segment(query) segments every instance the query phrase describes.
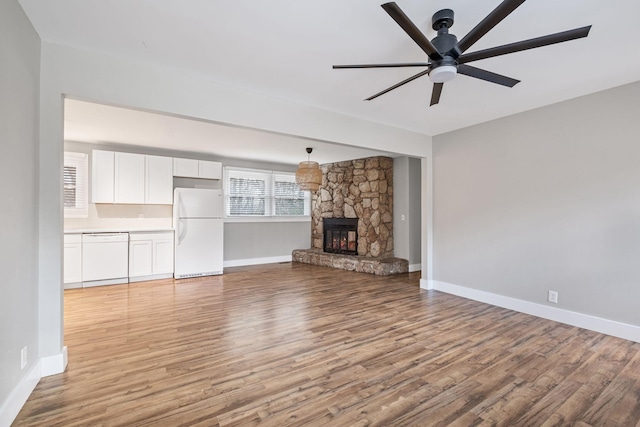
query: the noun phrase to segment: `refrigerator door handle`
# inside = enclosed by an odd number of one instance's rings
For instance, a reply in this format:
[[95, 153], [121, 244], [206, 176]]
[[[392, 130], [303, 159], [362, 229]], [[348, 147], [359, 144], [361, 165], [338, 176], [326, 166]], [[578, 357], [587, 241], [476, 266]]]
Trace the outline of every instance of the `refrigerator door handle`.
[[176, 234], [176, 245], [178, 246], [180, 245], [182, 240], [183, 240], [184, 235], [182, 231], [183, 229], [183, 219], [178, 217], [177, 221]]
[[182, 198], [180, 192], [177, 192], [177, 200], [176, 204], [177, 208], [177, 218], [181, 218], [182, 216], [183, 207], [182, 206]]
[[181, 196], [179, 191], [175, 191], [174, 204], [174, 227], [176, 235], [175, 242], [176, 246], [180, 245], [182, 239], [181, 222], [182, 224], [181, 213], [182, 209], [181, 208]]

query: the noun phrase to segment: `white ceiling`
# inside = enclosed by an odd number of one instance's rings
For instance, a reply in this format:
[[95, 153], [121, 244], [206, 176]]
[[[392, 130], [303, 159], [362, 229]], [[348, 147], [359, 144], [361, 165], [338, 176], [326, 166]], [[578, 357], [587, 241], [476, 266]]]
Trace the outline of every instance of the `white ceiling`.
[[[445, 84], [439, 106], [428, 107], [432, 85], [426, 76], [372, 101], [361, 100], [420, 71], [416, 68], [384, 69], [332, 70], [332, 64], [407, 62], [426, 61], [425, 55], [380, 6], [383, 0], [324, 0], [320, 1], [280, 0], [263, 1], [173, 0], [19, 0], [40, 36], [47, 41], [151, 61], [206, 75], [225, 84], [428, 135], [434, 135], [628, 83], [640, 80], [640, 57], [633, 46], [640, 38], [640, 2], [636, 0], [528, 0], [472, 47], [468, 52], [593, 24], [588, 38], [475, 62], [475, 66], [522, 80], [512, 89], [463, 76]], [[430, 25], [432, 13], [445, 7], [455, 10], [455, 24], [451, 30], [459, 39], [499, 4], [500, 0], [397, 0], [398, 5], [429, 38], [436, 36]], [[138, 120], [129, 120], [128, 135], [91, 134], [80, 121], [81, 113], [77, 112], [66, 117], [78, 126], [70, 131], [74, 138], [130, 139], [129, 143], [138, 143], [133, 135], [144, 138], [136, 127]], [[274, 135], [265, 135], [262, 145], [275, 143]]]
[[314, 149], [309, 159], [322, 164], [381, 155], [395, 157], [393, 153], [364, 149], [315, 140], [304, 140], [297, 137], [242, 128], [185, 118], [74, 100], [66, 98], [65, 103], [64, 140], [69, 141], [103, 144], [122, 144], [208, 154], [225, 157], [288, 164], [294, 164], [307, 159], [307, 153], [302, 147], [310, 147]]

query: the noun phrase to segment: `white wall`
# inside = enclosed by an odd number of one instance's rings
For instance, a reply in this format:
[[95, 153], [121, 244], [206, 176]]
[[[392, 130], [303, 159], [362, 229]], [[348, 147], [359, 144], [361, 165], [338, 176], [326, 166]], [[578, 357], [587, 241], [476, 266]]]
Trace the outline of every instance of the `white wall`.
[[[434, 281], [492, 294], [640, 327], [640, 139], [640, 82], [434, 137], [433, 145], [434, 191]], [[559, 291], [559, 302], [556, 306], [546, 302], [548, 290]], [[636, 327], [634, 339], [640, 337]]]
[[[40, 40], [16, 1], [1, 1], [0, 6], [0, 140], [4, 159], [0, 174], [0, 197], [2, 201], [0, 237], [0, 270], [2, 274], [0, 304], [0, 426], [9, 425], [39, 377], [37, 361], [39, 352], [38, 333], [38, 116], [38, 99], [40, 56]], [[28, 364], [22, 370], [20, 352], [24, 346], [28, 346]]]

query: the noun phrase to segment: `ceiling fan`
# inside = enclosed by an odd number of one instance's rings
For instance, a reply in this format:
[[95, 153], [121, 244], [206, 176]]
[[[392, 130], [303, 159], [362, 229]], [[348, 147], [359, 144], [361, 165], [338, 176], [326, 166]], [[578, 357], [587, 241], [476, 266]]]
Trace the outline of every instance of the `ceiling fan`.
[[503, 45], [465, 54], [464, 52], [523, 3], [526, 0], [505, 0], [459, 41], [448, 31], [454, 21], [454, 12], [450, 9], [444, 9], [435, 13], [432, 18], [432, 28], [437, 31], [437, 36], [430, 41], [413, 23], [395, 2], [381, 4], [383, 8], [428, 56], [428, 62], [378, 64], [334, 65], [332, 69], [365, 68], [417, 67], [427, 67], [427, 69], [400, 82], [366, 99], [372, 100], [425, 75], [429, 75], [430, 80], [434, 83], [430, 105], [438, 104], [444, 83], [454, 78], [458, 73], [508, 87], [512, 87], [521, 81], [509, 77], [468, 65], [467, 63], [479, 60], [582, 38], [588, 35], [592, 25]]

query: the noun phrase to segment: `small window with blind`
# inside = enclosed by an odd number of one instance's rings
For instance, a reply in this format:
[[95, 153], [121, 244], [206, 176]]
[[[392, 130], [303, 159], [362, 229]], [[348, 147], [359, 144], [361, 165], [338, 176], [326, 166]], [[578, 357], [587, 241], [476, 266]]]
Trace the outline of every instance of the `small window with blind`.
[[63, 186], [64, 218], [86, 218], [88, 215], [88, 155], [84, 153], [66, 152], [64, 154]]
[[295, 181], [295, 173], [256, 170], [239, 168], [226, 167], [224, 180], [225, 190], [225, 213], [228, 218], [237, 218], [246, 217], [261, 218], [308, 217], [310, 213], [310, 196], [308, 192], [301, 191]]

